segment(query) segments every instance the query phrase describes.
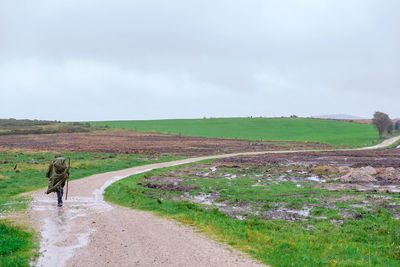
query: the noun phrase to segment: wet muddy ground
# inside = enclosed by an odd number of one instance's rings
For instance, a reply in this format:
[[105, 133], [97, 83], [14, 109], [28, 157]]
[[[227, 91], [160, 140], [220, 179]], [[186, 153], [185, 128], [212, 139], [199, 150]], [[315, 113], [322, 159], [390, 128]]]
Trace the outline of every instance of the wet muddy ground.
[[0, 148], [22, 148], [41, 151], [45, 150], [58, 151], [83, 152], [129, 153], [154, 155], [166, 153], [182, 156], [206, 155], [239, 152], [283, 150], [327, 149], [334, 148], [326, 144], [310, 143], [305, 143], [290, 141], [252, 141], [236, 139], [225, 139], [194, 137], [181, 136], [156, 133], [147, 133], [131, 131], [107, 131], [105, 132], [73, 134], [26, 135], [0, 136]]
[[199, 204], [206, 209], [217, 209], [231, 217], [241, 220], [255, 218], [266, 220], [281, 220], [294, 221], [299, 220], [309, 222], [316, 220], [326, 220], [333, 224], [341, 224], [348, 220], [358, 220], [367, 214], [377, 212], [381, 209], [388, 211], [393, 218], [400, 219], [400, 149], [395, 149], [376, 151], [299, 153], [293, 154], [269, 154], [253, 156], [243, 156], [216, 160], [210, 163], [190, 165], [165, 172], [160, 175], [149, 177], [144, 177], [138, 185], [154, 189], [151, 194], [156, 198], [167, 199], [178, 201], [187, 201]]
[[223, 159], [219, 162], [239, 163], [252, 165], [256, 166], [260, 165], [271, 164], [288, 165], [286, 164], [299, 165], [338, 166], [361, 167], [371, 166], [374, 167], [389, 167], [400, 168], [400, 149], [394, 148], [392, 149], [371, 150], [349, 151], [340, 151], [318, 152], [291, 153], [273, 154], [267, 154], [251, 156], [235, 157]]

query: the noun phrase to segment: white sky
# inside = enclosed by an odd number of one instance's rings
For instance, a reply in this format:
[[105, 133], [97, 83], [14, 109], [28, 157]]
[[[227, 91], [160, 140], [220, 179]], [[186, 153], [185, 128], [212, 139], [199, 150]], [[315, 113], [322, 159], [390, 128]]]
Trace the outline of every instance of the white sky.
[[0, 0], [0, 118], [16, 118], [76, 120], [146, 119], [236, 116], [284, 116], [295, 114], [302, 116], [343, 113], [368, 117], [378, 110], [388, 113], [392, 117], [400, 117], [400, 0], [279, 0], [273, 1], [261, 0], [231, 1], [207, 0], [200, 1], [66, 0]]

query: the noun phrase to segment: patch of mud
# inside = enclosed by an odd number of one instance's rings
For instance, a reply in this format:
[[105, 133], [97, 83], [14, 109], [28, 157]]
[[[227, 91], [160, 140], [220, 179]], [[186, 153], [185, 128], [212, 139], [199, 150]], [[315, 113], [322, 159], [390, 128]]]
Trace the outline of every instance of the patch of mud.
[[[285, 141], [248, 142], [248, 140], [232, 139], [195, 137], [149, 132], [123, 131], [105, 131], [93, 133], [67, 134], [22, 135], [16, 135], [0, 136], [0, 147], [9, 148], [24, 148], [39, 151], [49, 150], [60, 151], [84, 152], [118, 153], [141, 154], [151, 155], [172, 154], [182, 156], [193, 156], [217, 154], [251, 151], [255, 152], [260, 151], [294, 150], [317, 149], [331, 149], [335, 147], [326, 144]], [[138, 160], [148, 160], [145, 157]]]
[[140, 182], [136, 184], [138, 185], [153, 189], [159, 189], [165, 191], [173, 191], [188, 192], [192, 190], [198, 190], [201, 189], [197, 186], [176, 185], [172, 184], [161, 184], [147, 183], [145, 184]]
[[222, 164], [215, 167], [219, 169], [228, 168], [236, 168], [234, 169], [238, 168], [242, 168], [242, 166], [237, 164]]
[[177, 200], [184, 201], [184, 200], [195, 203], [204, 205], [209, 206], [204, 208], [217, 208], [221, 212], [233, 218], [241, 220], [245, 219], [253, 215], [259, 215], [259, 211], [253, 211], [252, 207], [243, 203], [238, 202], [233, 204], [227, 204], [223, 202], [218, 202], [220, 195], [218, 192], [209, 194], [202, 193], [192, 196], [187, 193], [179, 198], [174, 199]]
[[201, 164], [195, 164], [186, 166], [179, 168], [179, 172], [191, 171], [200, 170], [204, 171], [204, 169], [208, 169], [211, 167], [207, 164], [203, 164], [199, 163]]
[[[163, 177], [159, 176], [144, 179], [142, 183], [149, 182], [143, 186], [157, 189], [183, 192], [182, 196], [174, 196], [173, 199], [177, 201], [187, 201], [199, 204], [205, 209], [217, 209], [228, 216], [241, 220], [255, 217], [266, 220], [307, 221], [311, 219], [329, 220], [332, 224], [340, 224], [347, 220], [360, 219], [362, 215], [361, 210], [370, 211], [387, 204], [390, 199], [386, 196], [378, 197], [361, 195], [357, 196], [355, 192], [390, 193], [394, 194], [400, 193], [400, 185], [395, 184], [399, 170], [395, 168], [376, 168], [372, 166], [365, 166], [358, 168], [346, 166], [334, 166], [326, 165], [320, 166], [304, 165], [274, 165], [266, 164], [260, 165], [244, 164], [236, 162], [229, 162], [215, 165], [215, 162], [208, 164], [198, 164], [185, 167], [165, 173]], [[293, 186], [300, 189], [298, 191], [290, 189], [293, 193], [282, 194], [276, 193], [270, 196], [274, 198], [279, 198], [280, 204], [274, 200], [267, 202], [260, 201], [258, 202], [236, 199], [236, 201], [229, 200], [220, 201], [220, 191], [209, 193], [202, 192], [196, 195], [189, 194], [190, 188], [179, 188], [181, 181], [178, 177], [186, 177], [193, 176], [189, 179], [216, 179], [233, 180], [246, 179], [250, 187], [265, 187], [267, 195], [269, 190], [276, 190], [276, 185]], [[348, 193], [328, 195], [319, 193], [311, 189], [305, 191], [301, 188], [310, 188], [319, 188], [331, 191], [350, 191]], [[294, 198], [308, 199], [302, 207], [298, 209], [287, 206], [289, 202], [293, 203]], [[400, 212], [395, 212], [396, 206], [392, 210], [393, 217], [400, 216]], [[234, 182], [227, 182], [231, 186], [239, 186]], [[326, 160], [330, 157], [320, 157], [320, 160]], [[335, 215], [325, 215], [324, 211]], [[315, 213], [310, 211], [316, 208]], [[341, 203], [340, 208], [336, 204]], [[343, 218], [334, 218], [338, 216]]]
[[234, 157], [221, 159], [217, 160], [218, 163], [223, 164], [243, 164], [251, 166], [262, 166], [267, 164], [276, 165], [296, 165], [307, 166], [311, 165], [318, 166], [346, 166], [356, 168], [371, 166], [375, 168], [380, 167], [387, 167], [400, 168], [400, 149], [383, 149], [381, 150], [347, 151], [312, 152], [293, 153], [273, 154], [266, 154], [247, 156]]
[[307, 208], [300, 210], [296, 210], [290, 209], [283, 207], [281, 207], [276, 210], [269, 210], [263, 213], [265, 219], [273, 220], [271, 219], [280, 220], [287, 220], [291, 221], [300, 220], [306, 221], [308, 216], [310, 216], [310, 212], [311, 208]]
[[169, 184], [176, 185], [180, 184], [181, 181], [182, 183], [182, 179], [175, 177], [156, 176], [155, 176], [152, 176], [148, 178], [144, 178], [142, 181], [146, 183], [152, 183], [165, 184]]
[[202, 192], [201, 193], [195, 196], [191, 196], [187, 193], [185, 194], [186, 200], [191, 201], [189, 202], [199, 203], [197, 204], [211, 205], [216, 204], [215, 202], [219, 197], [219, 193], [207, 194], [206, 194]]
[[259, 212], [257, 211], [253, 211], [252, 207], [251, 206], [243, 205], [235, 205], [231, 206], [219, 206], [218, 208], [222, 213], [226, 214], [231, 217], [241, 220], [247, 219], [251, 216], [259, 216]]

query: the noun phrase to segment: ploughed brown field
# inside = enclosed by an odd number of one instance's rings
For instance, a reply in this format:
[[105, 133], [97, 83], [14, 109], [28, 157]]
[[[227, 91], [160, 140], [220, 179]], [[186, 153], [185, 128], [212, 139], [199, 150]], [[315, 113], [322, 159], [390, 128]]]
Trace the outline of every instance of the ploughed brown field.
[[400, 168], [400, 149], [393, 148], [393, 149], [368, 150], [352, 151], [306, 152], [292, 153], [266, 154], [250, 156], [233, 157], [219, 160], [222, 162], [239, 163], [254, 165], [276, 164], [283, 165], [295, 164], [299, 165], [328, 166], [343, 166], [355, 168], [370, 166], [377, 168], [387, 167]]
[[104, 132], [90, 133], [66, 134], [28, 135], [20, 135], [0, 136], [0, 147], [7, 148], [21, 148], [39, 151], [49, 151], [90, 152], [121, 153], [126, 153], [147, 154], [154, 155], [167, 153], [182, 156], [195, 156], [238, 152], [261, 151], [287, 150], [324, 149], [331, 149], [335, 147], [326, 144], [297, 142], [293, 141], [254, 141], [235, 139], [226, 139], [212, 138], [192, 137], [154, 133], [148, 133], [132, 131], [108, 131]]

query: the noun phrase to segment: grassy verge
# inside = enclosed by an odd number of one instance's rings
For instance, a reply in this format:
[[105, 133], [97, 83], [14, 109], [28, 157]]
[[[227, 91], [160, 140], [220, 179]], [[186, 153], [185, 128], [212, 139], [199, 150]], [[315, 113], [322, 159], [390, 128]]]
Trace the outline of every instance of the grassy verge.
[[180, 134], [190, 136], [196, 136], [220, 138], [235, 138], [253, 140], [297, 141], [308, 142], [319, 142], [341, 147], [351, 148], [377, 144], [379, 136], [377, 132], [372, 125], [341, 121], [330, 120], [293, 118], [218, 118], [214, 119], [194, 119], [160, 120], [134, 121], [115, 121], [89, 122], [93, 125], [98, 126], [108, 126], [112, 128], [117, 128], [141, 131], [153, 131], [167, 133]]
[[20, 226], [12, 226], [12, 223], [5, 221], [0, 221], [0, 266], [6, 267], [11, 266], [29, 266], [29, 262], [32, 258], [32, 252], [37, 248], [36, 244], [34, 240], [35, 234], [29, 230], [26, 229]]
[[[48, 179], [44, 177], [50, 161], [53, 159], [54, 153], [41, 153], [25, 152], [21, 150], [14, 150], [10, 151], [0, 151], [0, 215], [9, 212], [24, 210], [27, 206], [30, 198], [18, 196], [20, 194], [29, 191], [41, 188], [46, 187]], [[83, 153], [77, 153], [63, 153], [63, 157], [71, 157], [71, 180], [80, 178], [95, 174], [148, 164], [174, 160], [179, 158], [166, 155], [156, 156], [158, 157], [144, 155], [130, 154]], [[27, 230], [20, 227], [14, 226], [5, 220], [0, 220], [0, 266], [25, 266], [29, 265], [29, 259], [34, 253], [34, 234]]]
[[[208, 235], [235, 247], [272, 266], [400, 266], [400, 221], [394, 217], [399, 215], [395, 208], [400, 204], [400, 199], [398, 195], [358, 192], [350, 190], [334, 192], [316, 188], [314, 180], [316, 176], [327, 179], [338, 174], [321, 169], [308, 170], [304, 167], [298, 167], [294, 170], [284, 167], [269, 166], [259, 167], [222, 167], [217, 170], [213, 169], [213, 165], [201, 163], [189, 166], [167, 168], [129, 177], [106, 188], [105, 199], [130, 208], [149, 211], [194, 226]], [[304, 176], [302, 180], [292, 182], [300, 174]]]

